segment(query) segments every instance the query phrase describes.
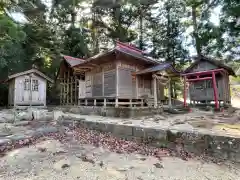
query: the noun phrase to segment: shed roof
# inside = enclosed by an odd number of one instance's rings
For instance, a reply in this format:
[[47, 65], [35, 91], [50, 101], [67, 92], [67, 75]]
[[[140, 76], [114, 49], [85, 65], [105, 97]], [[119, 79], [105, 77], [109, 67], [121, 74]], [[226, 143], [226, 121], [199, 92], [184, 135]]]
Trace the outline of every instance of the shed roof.
[[141, 75], [139, 74], [144, 74], [153, 72], [162, 71], [168, 69], [170, 69], [177, 74], [180, 74], [180, 72], [173, 67], [172, 63], [168, 62], [164, 63], [154, 66], [150, 68], [149, 68], [136, 72], [136, 74]]
[[82, 63], [83, 61], [84, 63], [84, 60], [79, 58], [71, 57], [72, 56], [63, 55], [64, 60], [68, 63], [70, 67], [73, 67]]
[[219, 60], [213, 59], [212, 58], [201, 55], [200, 57], [195, 57], [194, 60], [195, 58], [195, 62], [192, 63], [184, 72], [184, 73], [188, 73], [191, 72], [191, 71], [195, 66], [196, 65], [200, 62], [202, 61], [206, 61], [216, 66], [224, 69], [227, 70], [230, 75], [235, 76], [236, 76], [234, 70], [230, 67], [226, 65]]
[[55, 82], [53, 80], [38, 70], [36, 69], [32, 69], [22, 72], [14, 74], [9, 76], [7, 81], [8, 81], [17, 77], [32, 73], [34, 73], [47, 80], [52, 83]]

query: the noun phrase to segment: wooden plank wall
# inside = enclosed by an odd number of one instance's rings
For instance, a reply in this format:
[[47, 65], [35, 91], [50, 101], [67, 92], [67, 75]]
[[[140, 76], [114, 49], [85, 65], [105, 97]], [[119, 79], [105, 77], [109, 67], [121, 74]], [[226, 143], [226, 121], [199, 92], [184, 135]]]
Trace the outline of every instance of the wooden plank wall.
[[[116, 65], [118, 65], [119, 83], [118, 87], [119, 89], [118, 94], [119, 92], [119, 98], [122, 98], [137, 99], [140, 94], [139, 92], [140, 90], [139, 85], [139, 81], [141, 81], [141, 79], [136, 79], [136, 77], [133, 73], [143, 69], [146, 68], [140, 65], [129, 62], [125, 60], [120, 60], [118, 64]], [[136, 83], [138, 85], [138, 89], [136, 85]]]
[[148, 79], [150, 78], [144, 76], [140, 76], [139, 79], [139, 94], [140, 98], [142, 96], [148, 95], [149, 96], [153, 95], [153, 88], [151, 79]]
[[119, 79], [119, 84], [118, 88], [119, 88], [118, 94], [119, 92], [118, 96], [122, 98], [133, 98], [133, 94], [136, 94], [133, 91], [133, 87], [132, 74], [133, 70], [125, 68], [123, 68], [119, 67], [118, 71]]
[[116, 96], [116, 84], [115, 86], [116, 78], [116, 71], [114, 68], [113, 70], [109, 70], [105, 72], [104, 73], [104, 96], [114, 96], [112, 97]]
[[95, 68], [90, 71], [86, 72], [85, 76], [86, 90], [86, 97], [90, 98], [93, 97], [115, 97], [116, 95], [116, 66], [115, 62], [110, 62], [112, 63], [107, 63], [103, 64], [100, 66]]

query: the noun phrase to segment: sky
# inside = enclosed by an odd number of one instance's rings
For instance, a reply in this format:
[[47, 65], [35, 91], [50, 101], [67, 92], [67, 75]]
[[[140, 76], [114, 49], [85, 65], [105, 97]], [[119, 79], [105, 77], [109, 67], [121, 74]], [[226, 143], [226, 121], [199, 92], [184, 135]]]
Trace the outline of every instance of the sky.
[[[190, 35], [189, 34], [193, 31], [193, 27], [189, 27], [184, 34], [185, 39], [183, 43], [184, 46], [186, 46], [190, 54], [190, 56], [192, 56], [196, 55], [196, 51], [193, 45], [187, 46], [187, 44], [192, 44], [192, 39]], [[210, 18], [210, 22], [211, 22], [217, 26], [219, 25], [220, 21], [219, 17], [221, 12], [221, 7], [219, 6], [212, 10], [212, 12]], [[10, 13], [12, 14], [8, 14], [16, 21], [22, 23], [26, 23], [28, 22], [26, 18], [25, 18], [23, 14], [19, 13]], [[51, 6], [51, 0], [42, 0], [42, 2], [46, 4], [46, 6], [50, 8]], [[81, 17], [84, 13], [90, 13], [90, 8], [89, 8], [84, 11], [83, 14], [79, 14], [79, 17]], [[83, 6], [87, 6], [87, 4], [83, 4]]]

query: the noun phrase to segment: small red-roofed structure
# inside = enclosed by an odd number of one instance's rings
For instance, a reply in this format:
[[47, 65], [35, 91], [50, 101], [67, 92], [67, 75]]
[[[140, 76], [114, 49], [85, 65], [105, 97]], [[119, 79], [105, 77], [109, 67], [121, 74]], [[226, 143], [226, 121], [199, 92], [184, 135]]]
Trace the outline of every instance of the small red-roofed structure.
[[59, 82], [60, 86], [60, 104], [63, 105], [70, 105], [77, 104], [78, 100], [79, 85], [79, 81], [80, 79], [84, 79], [84, 73], [80, 72], [77, 72], [78, 69], [74, 68], [78, 65], [79, 65], [85, 61], [84, 59], [69, 56], [65, 55], [62, 55], [62, 60], [60, 64], [59, 70], [57, 76], [57, 81]]
[[[162, 102], [168, 102], [168, 105], [172, 106], [172, 98], [170, 90], [168, 93], [168, 98], [166, 99], [164, 88], [168, 87], [169, 90], [170, 81], [176, 77], [180, 78], [180, 73], [175, 69], [171, 63], [162, 63], [154, 59], [145, 56], [141, 50], [127, 43], [116, 41], [116, 44], [114, 48], [91, 57], [81, 62], [77, 65], [72, 66], [72, 69], [75, 74], [82, 74], [84, 78], [78, 78], [78, 105], [85, 106], [116, 106], [114, 107], [123, 106], [129, 106], [127, 107], [139, 106], [143, 107], [145, 106], [157, 108], [162, 105]], [[63, 106], [69, 104], [69, 101], [62, 101]]]
[[[184, 106], [187, 107], [187, 93], [188, 95], [187, 89], [189, 89], [190, 100], [195, 106], [195, 103], [201, 103], [210, 104], [213, 100], [215, 103], [215, 108], [219, 110], [221, 102], [225, 105], [227, 105], [231, 103], [229, 76], [236, 76], [232, 68], [225, 65], [220, 61], [209, 58], [204, 56], [196, 57], [196, 61], [189, 67], [185, 71], [182, 75], [184, 79]], [[187, 88], [187, 83], [189, 84], [189, 88]]]

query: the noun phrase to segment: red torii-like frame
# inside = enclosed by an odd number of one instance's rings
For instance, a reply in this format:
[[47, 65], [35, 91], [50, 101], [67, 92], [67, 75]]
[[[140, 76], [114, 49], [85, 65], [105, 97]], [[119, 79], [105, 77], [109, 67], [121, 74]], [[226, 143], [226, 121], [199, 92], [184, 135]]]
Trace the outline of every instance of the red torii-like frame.
[[[215, 70], [201, 71], [197, 72], [189, 73], [182, 74], [182, 75], [184, 79], [184, 107], [187, 107], [186, 99], [187, 95], [186, 81], [187, 82], [201, 81], [206, 80], [212, 80], [214, 93], [214, 97], [215, 105], [216, 109], [219, 109], [218, 94], [218, 92], [216, 80], [216, 75], [217, 73], [221, 73], [225, 71], [225, 69], [213, 69]], [[204, 77], [202, 78], [198, 76], [202, 75], [211, 75], [209, 74], [213, 75], [210, 77]], [[188, 79], [189, 76], [197, 76], [197, 78]]]

